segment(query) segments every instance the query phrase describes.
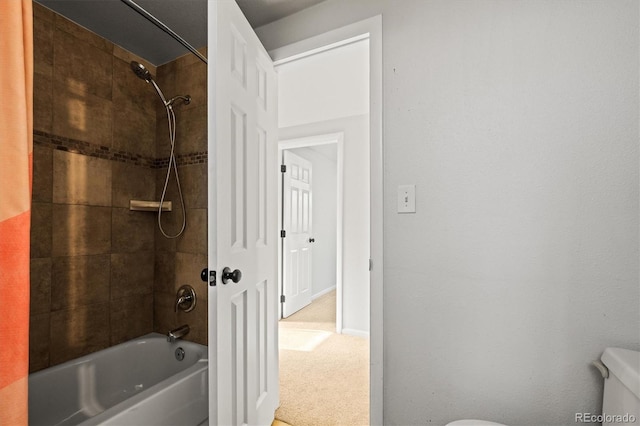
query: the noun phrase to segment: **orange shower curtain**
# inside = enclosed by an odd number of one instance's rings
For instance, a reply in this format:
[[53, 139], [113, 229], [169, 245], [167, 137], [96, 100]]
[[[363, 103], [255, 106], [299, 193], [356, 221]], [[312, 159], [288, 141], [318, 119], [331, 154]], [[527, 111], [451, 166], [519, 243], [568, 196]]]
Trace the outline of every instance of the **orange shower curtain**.
[[28, 391], [27, 384], [29, 360], [29, 296], [30, 292], [29, 269], [30, 220], [33, 136], [33, 33], [32, 0], [0, 0], [0, 334], [2, 341], [0, 352], [0, 425], [28, 425]]

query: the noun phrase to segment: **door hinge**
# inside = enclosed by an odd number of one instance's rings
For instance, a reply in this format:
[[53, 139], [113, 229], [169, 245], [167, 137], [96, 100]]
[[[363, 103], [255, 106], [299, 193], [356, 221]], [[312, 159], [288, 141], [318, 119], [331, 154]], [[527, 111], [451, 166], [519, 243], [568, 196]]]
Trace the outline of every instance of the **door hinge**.
[[285, 303], [285, 299], [286, 299], [285, 295], [281, 295], [280, 297], [280, 301], [281, 303]]
[[369, 271], [372, 271], [373, 267], [373, 260], [371, 259], [369, 259]]
[[281, 230], [280, 233], [280, 237], [282, 238], [286, 238], [286, 232], [285, 230]]
[[287, 166], [285, 165], [281, 165], [280, 171], [282, 172], [280, 173], [286, 173], [287, 170]]
[[209, 285], [212, 286], [216, 286], [216, 271], [210, 271], [209, 274]]

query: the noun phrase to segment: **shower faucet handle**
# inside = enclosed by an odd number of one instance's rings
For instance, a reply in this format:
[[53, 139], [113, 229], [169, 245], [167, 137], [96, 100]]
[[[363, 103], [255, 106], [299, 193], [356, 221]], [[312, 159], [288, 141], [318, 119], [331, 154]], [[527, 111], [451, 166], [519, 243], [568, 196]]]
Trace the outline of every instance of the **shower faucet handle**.
[[197, 299], [195, 291], [192, 286], [186, 285], [181, 286], [176, 295], [176, 302], [174, 311], [176, 312], [180, 309], [185, 312], [190, 312], [195, 308]]

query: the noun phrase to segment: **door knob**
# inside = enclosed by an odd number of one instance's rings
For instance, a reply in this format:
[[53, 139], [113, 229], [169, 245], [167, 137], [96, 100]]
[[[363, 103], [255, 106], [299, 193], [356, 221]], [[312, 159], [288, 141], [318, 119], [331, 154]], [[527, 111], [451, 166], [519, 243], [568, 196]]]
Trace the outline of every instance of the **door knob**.
[[309, 238], [309, 240], [307, 240], [311, 243], [314, 243], [315, 242], [315, 238]]
[[228, 280], [230, 280], [234, 282], [234, 283], [238, 283], [241, 279], [242, 278], [242, 274], [240, 270], [236, 269], [232, 272], [230, 268], [226, 267], [223, 270], [222, 276], [222, 280], [223, 284], [227, 284]]

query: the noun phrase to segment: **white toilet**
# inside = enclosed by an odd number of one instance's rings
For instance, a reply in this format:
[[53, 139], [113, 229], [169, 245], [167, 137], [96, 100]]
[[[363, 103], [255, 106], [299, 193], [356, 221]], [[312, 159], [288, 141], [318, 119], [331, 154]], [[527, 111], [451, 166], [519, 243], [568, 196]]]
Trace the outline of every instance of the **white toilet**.
[[[603, 415], [594, 421], [601, 422], [603, 426], [608, 426], [624, 424], [631, 425], [640, 425], [640, 352], [617, 348], [607, 348], [602, 355], [601, 360], [594, 363], [604, 376]], [[502, 424], [479, 420], [459, 420], [447, 424], [446, 426], [506, 426]]]

